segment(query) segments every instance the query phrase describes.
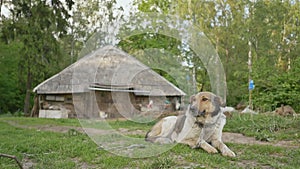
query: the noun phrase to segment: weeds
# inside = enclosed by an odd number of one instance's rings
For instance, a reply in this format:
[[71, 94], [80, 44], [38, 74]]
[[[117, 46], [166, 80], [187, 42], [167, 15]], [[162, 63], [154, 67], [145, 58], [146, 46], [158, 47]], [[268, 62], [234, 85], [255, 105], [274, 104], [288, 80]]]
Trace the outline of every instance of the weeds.
[[288, 132], [290, 130], [296, 130], [300, 131], [300, 123], [298, 118], [288, 117], [283, 117], [274, 115], [266, 114], [257, 115], [241, 114], [235, 114], [232, 119], [228, 120], [225, 126], [224, 131], [239, 133], [241, 133], [247, 136], [257, 137], [256, 138], [257, 140], [266, 141], [271, 141], [275, 139], [277, 140], [281, 140], [289, 138], [290, 139], [296, 139], [300, 138], [296, 135]]

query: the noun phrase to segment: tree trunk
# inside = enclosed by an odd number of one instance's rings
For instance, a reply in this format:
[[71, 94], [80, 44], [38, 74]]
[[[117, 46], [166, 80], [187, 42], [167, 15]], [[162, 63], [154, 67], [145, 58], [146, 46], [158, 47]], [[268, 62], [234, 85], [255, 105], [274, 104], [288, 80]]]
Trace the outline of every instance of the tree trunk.
[[29, 115], [30, 111], [29, 113], [30, 107], [30, 103], [31, 87], [32, 79], [30, 69], [30, 67], [28, 67], [27, 77], [26, 86], [26, 93], [24, 103], [24, 111], [25, 115]]
[[30, 117], [38, 117], [39, 109], [39, 97], [40, 96], [36, 95], [34, 97], [34, 103], [33, 107], [31, 111]]
[[0, 0], [0, 17], [2, 17], [2, 10], [1, 9], [3, 4], [3, 0]]

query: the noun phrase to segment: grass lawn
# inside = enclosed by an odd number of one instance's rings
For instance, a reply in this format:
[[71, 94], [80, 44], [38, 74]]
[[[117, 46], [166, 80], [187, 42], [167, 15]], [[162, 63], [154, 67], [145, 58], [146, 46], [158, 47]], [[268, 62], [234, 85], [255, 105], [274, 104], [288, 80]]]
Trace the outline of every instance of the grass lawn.
[[[60, 168], [64, 169], [83, 168], [162, 168], [298, 168], [300, 165], [300, 118], [282, 117], [267, 115], [235, 115], [227, 121], [224, 131], [229, 132], [241, 133], [247, 136], [255, 137], [258, 140], [270, 143], [268, 144], [251, 144], [225, 143], [237, 154], [237, 158], [232, 158], [224, 157], [219, 154], [209, 154], [200, 149], [191, 149], [187, 146], [178, 144], [169, 150], [159, 155], [146, 158], [132, 158], [119, 156], [102, 149], [86, 134], [78, 131], [81, 125], [77, 119], [45, 119], [14, 117], [0, 117], [0, 153], [14, 155], [21, 161], [25, 168], [55, 169]], [[116, 120], [107, 122], [114, 129], [120, 131], [127, 131], [122, 134], [135, 138], [142, 138], [147, 131], [152, 127], [155, 122], [147, 123], [137, 123], [129, 121]], [[18, 168], [17, 164], [11, 159], [0, 157], [0, 169], [10, 169]], [[53, 127], [66, 129], [64, 130], [51, 131], [45, 129]], [[279, 146], [274, 144], [279, 141], [289, 143]]]

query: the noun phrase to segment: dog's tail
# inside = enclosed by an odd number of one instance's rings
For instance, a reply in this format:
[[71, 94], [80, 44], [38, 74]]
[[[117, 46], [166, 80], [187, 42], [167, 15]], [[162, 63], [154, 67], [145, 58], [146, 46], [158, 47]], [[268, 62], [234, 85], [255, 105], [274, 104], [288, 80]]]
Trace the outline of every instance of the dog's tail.
[[149, 134], [151, 131], [149, 131], [146, 133], [145, 140], [145, 141], [154, 142], [155, 138], [154, 137], [150, 137]]
[[150, 131], [148, 131], [145, 137], [146, 142], [147, 141], [154, 142], [157, 136], [159, 136], [161, 133], [161, 129], [163, 121], [161, 119], [159, 122], [154, 125]]

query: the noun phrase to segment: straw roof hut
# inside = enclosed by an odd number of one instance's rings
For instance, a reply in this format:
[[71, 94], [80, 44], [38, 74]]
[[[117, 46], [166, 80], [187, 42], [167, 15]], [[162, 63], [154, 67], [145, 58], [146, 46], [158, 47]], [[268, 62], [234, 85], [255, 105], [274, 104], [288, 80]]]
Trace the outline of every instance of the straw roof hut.
[[143, 107], [154, 108], [157, 110], [162, 110], [166, 101], [173, 103], [178, 102], [185, 93], [168, 81], [148, 67], [140, 62], [132, 56], [117, 48], [112, 46], [105, 46], [85, 56], [76, 62], [50, 78], [35, 87], [33, 91], [37, 94], [38, 99], [36, 104], [40, 117], [55, 117], [59, 118], [68, 117], [99, 117], [104, 112], [109, 117], [118, 117], [122, 116], [135, 115], [140, 112]]

